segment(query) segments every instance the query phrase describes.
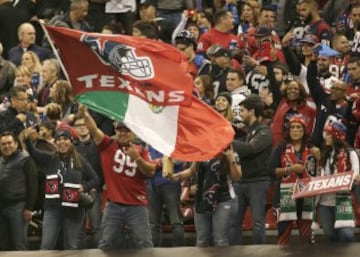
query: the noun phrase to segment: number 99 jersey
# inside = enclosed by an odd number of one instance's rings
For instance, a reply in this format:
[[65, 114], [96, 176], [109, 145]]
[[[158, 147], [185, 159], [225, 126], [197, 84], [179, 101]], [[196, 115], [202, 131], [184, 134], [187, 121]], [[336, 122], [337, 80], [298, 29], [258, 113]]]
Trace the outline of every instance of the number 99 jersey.
[[[112, 140], [109, 136], [105, 135], [103, 141], [98, 145], [101, 158], [103, 173], [107, 190], [108, 200], [112, 202], [130, 205], [147, 205], [146, 191], [145, 180], [146, 178], [138, 168], [136, 161], [131, 159], [129, 155], [126, 154], [127, 147], [120, 147], [116, 140]], [[146, 149], [142, 149], [139, 145], [139, 152], [144, 160], [150, 161], [150, 157], [149, 153]]]

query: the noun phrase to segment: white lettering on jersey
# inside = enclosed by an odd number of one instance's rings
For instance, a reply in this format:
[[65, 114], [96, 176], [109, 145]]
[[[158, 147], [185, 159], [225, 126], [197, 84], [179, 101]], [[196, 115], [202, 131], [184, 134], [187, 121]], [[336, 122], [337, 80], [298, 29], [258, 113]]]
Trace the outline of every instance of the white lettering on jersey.
[[114, 162], [118, 165], [114, 165], [113, 168], [113, 169], [115, 172], [120, 174], [124, 172], [124, 174], [130, 177], [134, 177], [136, 173], [137, 166], [135, 161], [132, 161], [130, 157], [128, 155], [124, 154], [124, 152], [119, 149], [118, 149], [115, 154], [114, 157]]

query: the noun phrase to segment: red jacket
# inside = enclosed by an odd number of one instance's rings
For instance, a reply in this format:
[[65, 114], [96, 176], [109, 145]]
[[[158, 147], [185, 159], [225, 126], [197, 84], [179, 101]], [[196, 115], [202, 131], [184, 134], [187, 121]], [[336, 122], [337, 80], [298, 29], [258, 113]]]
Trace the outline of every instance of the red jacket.
[[[284, 134], [283, 127], [284, 129], [284, 119], [287, 113], [292, 107], [286, 99], [287, 98], [283, 97], [280, 102], [273, 119], [271, 126], [273, 133], [273, 147], [279, 144], [283, 138]], [[306, 103], [302, 105], [297, 107], [297, 113], [302, 114], [304, 117], [307, 124], [307, 132], [310, 136], [312, 131], [316, 112], [316, 107], [312, 100], [307, 99]]]

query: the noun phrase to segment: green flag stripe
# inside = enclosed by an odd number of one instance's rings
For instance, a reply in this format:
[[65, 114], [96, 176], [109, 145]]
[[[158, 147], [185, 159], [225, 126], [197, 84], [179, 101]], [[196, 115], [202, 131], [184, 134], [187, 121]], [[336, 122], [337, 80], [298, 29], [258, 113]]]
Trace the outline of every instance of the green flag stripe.
[[124, 120], [125, 114], [127, 110], [128, 106], [128, 102], [129, 96], [128, 94], [115, 91], [93, 91], [91, 92], [84, 93], [76, 96], [77, 100], [86, 106], [93, 110], [105, 115], [111, 119], [120, 120]]

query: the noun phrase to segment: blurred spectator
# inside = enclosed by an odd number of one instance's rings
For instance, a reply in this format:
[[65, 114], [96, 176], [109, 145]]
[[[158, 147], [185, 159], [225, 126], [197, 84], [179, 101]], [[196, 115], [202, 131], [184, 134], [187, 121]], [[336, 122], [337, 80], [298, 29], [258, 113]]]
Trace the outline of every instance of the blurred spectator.
[[233, 183], [237, 197], [238, 205], [238, 210], [233, 212], [231, 228], [229, 231], [229, 237], [230, 245], [236, 245], [241, 243], [242, 229], [246, 209], [249, 205], [251, 212], [253, 244], [264, 244], [266, 239], [265, 234], [265, 227], [266, 201], [268, 189], [270, 185], [270, 179], [267, 166], [269, 155], [270, 157], [272, 146], [272, 132], [268, 126], [260, 123], [260, 118], [263, 111], [264, 105], [260, 97], [256, 95], [251, 95], [240, 103], [240, 115], [243, 121], [247, 125], [248, 131], [245, 140], [235, 139], [233, 143], [234, 152], [239, 155], [242, 173], [242, 177], [241, 182]]
[[[175, 182], [163, 176], [163, 168], [166, 164], [163, 164], [163, 155], [150, 146], [149, 147], [149, 152], [152, 160], [157, 163], [155, 174], [147, 183], [147, 192], [149, 199], [148, 207], [149, 209], [150, 222], [154, 247], [159, 247], [163, 246], [162, 241], [162, 219], [164, 216], [164, 211], [166, 211], [169, 221], [169, 225], [171, 225], [172, 239], [172, 246], [184, 246], [184, 229], [180, 198], [181, 192], [181, 185], [179, 182]], [[164, 159], [167, 161], [173, 162], [172, 169], [167, 171], [175, 174], [183, 168], [183, 162]]]
[[321, 14], [324, 19], [327, 23], [333, 27], [335, 27], [336, 23], [338, 20], [340, 15], [343, 15], [342, 12], [344, 10], [348, 7], [349, 7], [350, 2], [358, 2], [358, 0], [351, 0], [353, 1], [345, 0], [328, 0], [327, 2], [321, 11]]
[[114, 123], [116, 134], [115, 138], [113, 139], [106, 135], [96, 126], [95, 122], [85, 108], [81, 106], [79, 114], [84, 116], [86, 126], [88, 127], [95, 143], [99, 148], [107, 191], [107, 200], [104, 215], [102, 219], [102, 232], [100, 242], [98, 246], [101, 249], [112, 249], [124, 246], [125, 235], [124, 227], [126, 224], [129, 237], [129, 243], [132, 248], [149, 248], [153, 246], [151, 238], [151, 231], [147, 207], [146, 188], [145, 179], [153, 176], [155, 171], [155, 165], [150, 160], [149, 152], [141, 146], [133, 144], [136, 135], [122, 123], [118, 122]]
[[27, 67], [23, 66], [20, 66], [16, 69], [15, 74], [15, 81], [14, 86], [16, 86], [25, 87], [28, 94], [33, 98], [37, 99], [37, 93], [34, 89], [31, 82], [32, 80], [32, 75], [30, 71]]
[[[324, 232], [326, 239], [330, 242], [355, 242], [355, 222], [353, 212], [351, 192], [343, 191], [338, 191], [340, 192], [323, 194], [319, 198], [319, 206], [317, 212], [319, 222]], [[345, 139], [347, 130], [346, 126], [340, 121], [333, 121], [333, 122], [324, 127], [324, 145], [322, 149], [320, 165], [321, 169], [321, 176], [333, 176], [350, 170], [354, 172], [354, 177], [359, 176], [359, 158], [356, 152], [348, 144]]]
[[56, 103], [60, 105], [61, 106], [62, 114], [61, 119], [69, 123], [72, 123], [74, 119], [74, 116], [77, 112], [78, 108], [78, 104], [73, 94], [73, 90], [69, 82], [65, 80], [57, 80], [53, 86], [49, 88], [49, 99], [50, 97], [52, 103]]
[[32, 51], [36, 53], [41, 61], [43, 61], [47, 59], [49, 59], [54, 56], [53, 55], [50, 51], [49, 49], [44, 48], [37, 45], [35, 45], [36, 33], [35, 29], [33, 25], [29, 23], [24, 23], [20, 25], [18, 29], [18, 33], [19, 45], [14, 47], [9, 50], [8, 56], [9, 60], [13, 62], [18, 67], [21, 63], [23, 53], [27, 51]]
[[85, 20], [87, 16], [88, 12], [89, 5], [88, 0], [73, 0], [70, 5], [70, 7], [69, 11], [63, 14], [59, 14], [55, 16], [49, 21], [49, 25], [60, 27], [64, 27], [88, 32], [94, 31], [93, 30], [89, 24]]
[[[39, 166], [44, 167], [45, 186], [44, 214], [42, 231], [41, 250], [54, 250], [61, 230], [63, 233], [63, 237], [62, 241], [64, 250], [74, 250], [78, 249], [79, 234], [85, 217], [85, 207], [81, 205], [80, 194], [88, 192], [100, 184], [95, 172], [86, 159], [77, 152], [73, 143], [74, 139], [69, 126], [57, 127], [55, 134], [56, 152], [51, 152], [41, 151], [33, 146], [35, 145], [28, 139], [26, 141], [27, 148], [29, 152]], [[34, 132], [32, 127], [27, 130], [26, 136]]]
[[276, 22], [275, 29], [277, 33], [280, 37], [283, 37], [293, 25], [298, 16], [296, 10], [296, 1], [292, 0], [279, 0], [277, 6], [277, 12], [276, 16], [277, 16]]
[[191, 77], [195, 78], [198, 72], [198, 68], [203, 64], [203, 56], [196, 56], [195, 50], [196, 48], [196, 43], [195, 39], [192, 35], [188, 30], [182, 30], [175, 38], [175, 47], [186, 55], [188, 59], [188, 72], [193, 76]]
[[15, 76], [15, 70], [16, 68], [12, 62], [6, 60], [1, 56], [3, 51], [3, 47], [1, 41], [0, 44], [0, 96], [3, 96], [8, 93], [11, 88], [14, 84]]
[[28, 225], [32, 218], [32, 212], [34, 208], [38, 190], [38, 176], [36, 167], [34, 162], [27, 153], [21, 151], [19, 142], [16, 136], [10, 132], [2, 132], [0, 136], [0, 168], [1, 172], [0, 181], [0, 250], [12, 250], [23, 251], [28, 249], [27, 229]]
[[161, 17], [157, 17], [156, 14], [156, 5], [155, 1], [151, 0], [143, 0], [140, 2], [139, 9], [139, 15], [141, 20], [143, 21], [154, 22], [158, 28], [159, 32], [159, 38], [163, 41], [167, 43], [171, 43], [171, 39], [173, 31], [173, 30], [170, 25], [169, 21]]
[[36, 0], [36, 8], [37, 16], [40, 18], [44, 18], [42, 17], [47, 16], [48, 13], [58, 14], [67, 12], [69, 10], [70, 4], [72, 0], [50, 0], [52, 1], [46, 0]]
[[330, 95], [326, 93], [324, 89], [321, 85], [318, 79], [318, 70], [315, 56], [313, 56], [313, 59], [308, 66], [307, 75], [307, 83], [312, 86], [309, 87], [311, 95], [316, 105], [316, 121], [314, 126], [311, 140], [314, 145], [320, 148], [323, 142], [322, 134], [327, 123], [331, 122], [334, 116], [343, 118], [347, 120], [347, 115], [352, 112], [350, 111], [352, 106], [348, 104], [347, 97], [348, 85], [344, 82], [340, 80], [335, 80], [332, 86], [330, 91]]
[[155, 40], [159, 40], [159, 32], [158, 28], [154, 22], [153, 22], [138, 20], [133, 24], [132, 35], [132, 36], [137, 37], [141, 37]]
[[21, 65], [27, 67], [30, 71], [32, 75], [32, 86], [37, 90], [40, 84], [42, 84], [40, 75], [42, 68], [42, 64], [41, 64], [38, 56], [35, 52], [31, 51], [27, 51], [23, 53], [21, 61]]
[[232, 62], [230, 50], [227, 49], [220, 46], [212, 53], [213, 61], [211, 65], [209, 74], [208, 74], [211, 78], [214, 89], [215, 95], [216, 96], [221, 92], [227, 91], [226, 85], [226, 81], [227, 73], [232, 67]]
[[88, 13], [85, 20], [88, 22], [93, 29], [94, 32], [101, 32], [103, 28], [104, 25], [108, 23], [110, 19], [109, 19], [108, 15], [105, 14], [105, 4], [111, 0], [89, 0], [89, 4]]
[[[249, 28], [258, 26], [258, 20], [260, 12], [261, 6], [261, 5], [258, 1], [254, 0], [248, 0], [250, 1], [246, 1], [242, 7], [240, 19], [241, 21], [239, 25], [238, 31], [238, 35], [240, 35], [244, 33], [247, 33]], [[246, 38], [246, 35], [241, 35], [245, 38]]]
[[121, 23], [117, 22], [115, 23], [108, 23], [103, 26], [100, 32], [100, 33], [105, 34], [125, 34], [125, 32]]
[[214, 18], [212, 13], [208, 11], [204, 10], [203, 11], [199, 11], [197, 14], [197, 18], [196, 22], [200, 29], [201, 35], [210, 30], [211, 26], [212, 28], [214, 24]]
[[13, 133], [17, 136], [26, 128], [36, 124], [36, 119], [34, 115], [29, 112], [30, 102], [31, 101], [27, 92], [26, 93], [26, 88], [22, 87], [13, 87], [10, 92], [10, 100], [11, 106], [5, 111], [0, 114], [0, 133], [5, 131], [9, 131]]
[[[358, 30], [359, 32], [360, 16], [360, 4], [355, 5], [351, 6], [350, 11], [348, 24], [342, 24], [345, 22], [340, 23], [340, 21], [337, 26], [337, 31], [346, 35], [347, 38], [352, 42], [353, 42], [352, 47], [352, 51], [356, 53], [359, 51], [359, 45], [356, 41], [355, 35]], [[341, 23], [343, 26], [342, 28], [340, 25]]]
[[42, 82], [43, 84], [39, 87], [38, 100], [38, 104], [39, 106], [43, 106], [47, 105], [50, 101], [49, 93], [51, 88], [59, 78], [60, 70], [60, 65], [58, 60], [54, 59], [50, 59], [43, 62], [43, 65], [41, 73]]
[[316, 111], [315, 104], [308, 98], [304, 87], [302, 83], [297, 80], [293, 80], [286, 83], [284, 93], [273, 118], [272, 125], [271, 125], [273, 136], [273, 146], [278, 145], [284, 137], [286, 131], [288, 127], [288, 122], [293, 115], [300, 114], [307, 125], [305, 132], [310, 136], [313, 128]]
[[232, 30], [234, 26], [233, 23], [233, 18], [231, 12], [224, 9], [220, 9], [215, 13], [214, 18], [214, 27], [207, 32], [202, 35], [199, 40], [197, 46], [197, 52], [204, 55], [209, 47], [214, 44], [219, 44], [223, 47], [232, 51], [236, 49], [242, 47], [243, 43], [236, 35], [232, 34]]
[[191, 0], [157, 0], [157, 16], [164, 19], [170, 23], [170, 29], [172, 32], [179, 23], [181, 19], [181, 15], [185, 9], [186, 10], [193, 11], [194, 7], [194, 2]]
[[109, 15], [113, 15], [115, 19], [115, 21], [120, 23], [123, 25], [125, 32], [127, 35], [131, 35], [133, 23], [136, 21], [136, 15], [137, 5], [136, 0], [111, 0], [106, 2], [105, 9], [105, 13]]
[[21, 24], [28, 21], [26, 11], [16, 8], [12, 4], [12, 0], [0, 0], [0, 41], [3, 45], [3, 55], [6, 60], [9, 50], [13, 47], [17, 45], [18, 41], [17, 35], [17, 31], [20, 25]]
[[[92, 248], [97, 246], [99, 242], [100, 238], [101, 215], [101, 211], [102, 193], [104, 184], [104, 180], [102, 172], [100, 156], [99, 151], [94, 141], [91, 136], [88, 128], [86, 127], [84, 119], [76, 116], [73, 123], [77, 133], [78, 140], [74, 144], [78, 152], [83, 155], [95, 171], [100, 182], [96, 188], [96, 192], [94, 201], [94, 205], [90, 208], [86, 210], [87, 217], [89, 218], [90, 224], [90, 234], [92, 238]], [[80, 242], [81, 248], [90, 248], [85, 244], [86, 236], [86, 220], [81, 233]]]
[[[203, 162], [193, 163], [189, 169], [173, 175], [172, 177], [175, 181], [182, 180], [189, 178], [196, 173], [197, 181], [197, 191], [195, 197], [195, 215], [196, 237], [196, 245], [199, 247], [206, 247], [214, 244], [214, 246], [229, 246], [228, 232], [232, 224], [232, 212], [236, 212], [237, 207], [235, 194], [232, 182], [239, 181], [242, 175], [242, 171], [238, 154], [230, 147], [210, 160]], [[232, 123], [231, 106], [231, 96], [225, 92], [218, 95], [215, 101], [215, 107], [218, 112]]]
[[206, 75], [198, 75], [194, 80], [194, 85], [199, 96], [201, 100], [202, 100], [209, 105], [212, 106], [214, 105], [214, 99], [215, 93], [212, 85], [210, 76]]
[[27, 15], [27, 20], [31, 21], [33, 17], [36, 16], [36, 1], [30, 0], [13, 0], [13, 6], [17, 8], [25, 11]]
[[[194, 16], [191, 16], [196, 14], [191, 13], [187, 10], [184, 10], [184, 11], [181, 17], [181, 20], [177, 26], [173, 31], [172, 36], [171, 43], [174, 44], [175, 39], [176, 35], [180, 33], [182, 30], [186, 29], [190, 31], [190, 32], [194, 37], [196, 42], [197, 42], [200, 36], [204, 32], [203, 30], [198, 23], [198, 18], [195, 23]], [[212, 23], [208, 22], [209, 26], [208, 28], [210, 28]], [[206, 22], [206, 17], [202, 19]], [[198, 17], [203, 17], [198, 14], [197, 18]]]
[[277, 220], [277, 228], [278, 232], [277, 241], [278, 245], [288, 245], [291, 237], [291, 232], [294, 226], [294, 220], [299, 230], [299, 236], [304, 244], [311, 244], [312, 231], [311, 227], [315, 210], [312, 197], [301, 199], [292, 199], [292, 192], [291, 188], [295, 186], [296, 179], [306, 178], [317, 175], [317, 160], [320, 160], [320, 152], [319, 148], [313, 147], [309, 142], [309, 133], [306, 122], [301, 115], [295, 115], [290, 118], [283, 137], [280, 144], [275, 147], [269, 160], [270, 171], [277, 179], [277, 188], [274, 188], [279, 196], [276, 200], [276, 205], [279, 209]]
[[319, 39], [320, 42], [325, 44], [330, 45], [331, 41], [333, 37], [333, 32], [331, 28], [320, 16], [318, 6], [315, 0], [299, 0], [297, 4], [298, 4], [299, 8], [299, 14], [301, 18], [305, 21], [305, 23], [309, 25], [309, 28], [307, 32], [308, 33], [316, 35]]

